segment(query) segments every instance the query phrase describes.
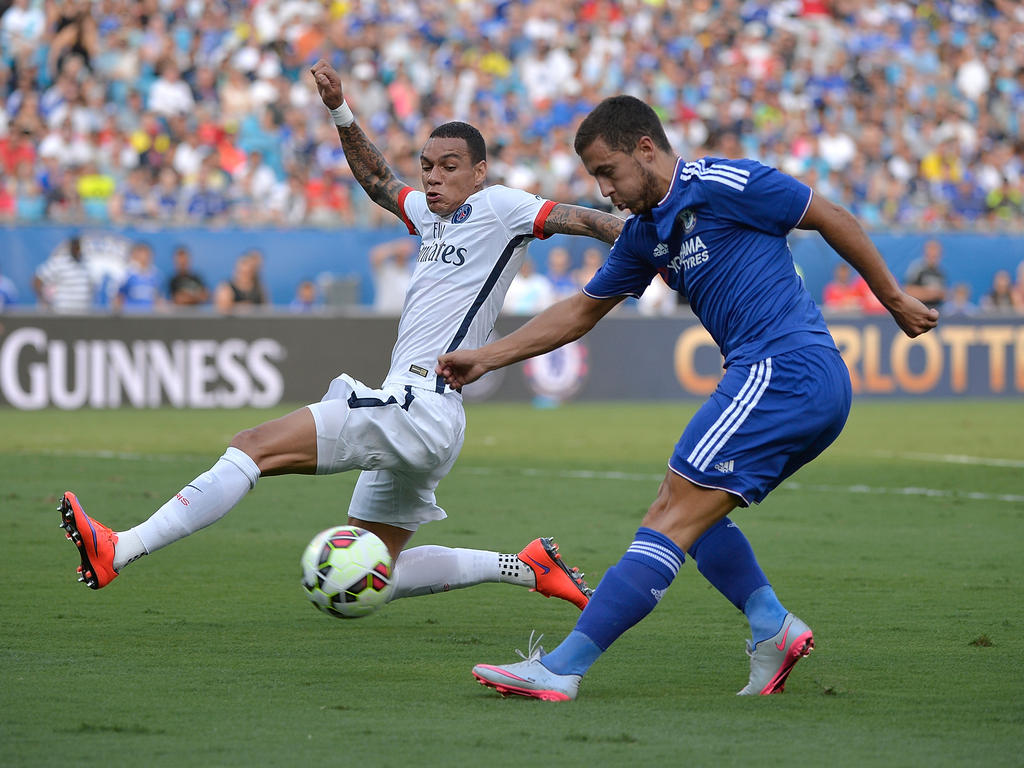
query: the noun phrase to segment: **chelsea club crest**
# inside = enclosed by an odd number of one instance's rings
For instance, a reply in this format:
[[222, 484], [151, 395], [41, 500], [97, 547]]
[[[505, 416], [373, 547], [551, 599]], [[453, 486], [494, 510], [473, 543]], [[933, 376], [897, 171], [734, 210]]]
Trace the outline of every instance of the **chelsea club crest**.
[[696, 222], [696, 214], [690, 209], [683, 209], [678, 216], [678, 221], [683, 225], [685, 234], [689, 234], [694, 229]]
[[459, 224], [468, 219], [472, 211], [472, 205], [465, 203], [459, 207], [452, 216], [451, 223], [455, 224]]

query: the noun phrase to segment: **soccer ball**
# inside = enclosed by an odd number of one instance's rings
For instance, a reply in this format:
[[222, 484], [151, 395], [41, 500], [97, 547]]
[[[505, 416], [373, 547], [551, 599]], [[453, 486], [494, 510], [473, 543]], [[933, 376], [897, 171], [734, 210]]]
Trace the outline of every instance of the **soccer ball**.
[[358, 527], [345, 525], [329, 528], [317, 534], [308, 545], [301, 559], [303, 588], [313, 605], [320, 610], [338, 618], [360, 618], [374, 613], [388, 601], [393, 585], [393, 562], [386, 545], [373, 533]]

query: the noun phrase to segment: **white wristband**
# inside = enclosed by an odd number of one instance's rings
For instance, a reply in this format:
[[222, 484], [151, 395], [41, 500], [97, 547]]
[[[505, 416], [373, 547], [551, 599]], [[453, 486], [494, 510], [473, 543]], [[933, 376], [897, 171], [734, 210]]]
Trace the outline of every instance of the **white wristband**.
[[328, 109], [335, 125], [341, 127], [349, 127], [354, 121], [354, 114], [344, 99], [338, 108]]

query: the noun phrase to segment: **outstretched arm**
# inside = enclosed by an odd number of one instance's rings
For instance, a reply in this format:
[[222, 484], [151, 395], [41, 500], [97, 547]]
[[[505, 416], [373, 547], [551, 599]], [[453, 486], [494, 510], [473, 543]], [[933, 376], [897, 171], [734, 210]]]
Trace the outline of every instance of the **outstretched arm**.
[[623, 220], [613, 215], [601, 211], [579, 206], [559, 203], [548, 214], [544, 224], [544, 235], [565, 234], [589, 236], [613, 244], [624, 224]]
[[[337, 128], [346, 159], [356, 179], [374, 202], [401, 218], [398, 201], [399, 193], [408, 185], [396, 177], [383, 155], [364, 133], [355, 121], [346, 126], [338, 125]], [[321, 58], [311, 70], [322, 100], [329, 109], [337, 109], [345, 102], [339, 73], [327, 62]]]
[[625, 297], [595, 299], [581, 292], [551, 306], [514, 332], [497, 341], [475, 350], [458, 350], [440, 355], [435, 371], [453, 388], [460, 388], [492, 370], [545, 353], [581, 337]]
[[905, 334], [912, 338], [924, 333], [936, 326], [939, 318], [937, 310], [930, 309], [903, 290], [886, 265], [882, 257], [855, 217], [844, 208], [814, 194], [801, 222], [797, 225], [800, 229], [817, 230], [834, 250], [861, 274], [874, 294], [892, 315]]

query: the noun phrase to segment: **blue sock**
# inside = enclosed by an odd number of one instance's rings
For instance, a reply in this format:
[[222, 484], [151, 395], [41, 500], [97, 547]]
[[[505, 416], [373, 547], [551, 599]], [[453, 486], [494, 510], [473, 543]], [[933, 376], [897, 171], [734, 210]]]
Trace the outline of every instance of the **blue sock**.
[[744, 611], [750, 624], [752, 639], [755, 644], [774, 636], [781, 628], [787, 612], [778, 599], [770, 585], [766, 585], [754, 591], [748, 599], [744, 607]]
[[752, 639], [757, 642], [772, 636], [780, 629], [787, 612], [778, 600], [758, 562], [748, 541], [736, 525], [727, 516], [707, 530], [694, 544], [689, 551], [702, 575], [739, 609], [746, 614], [751, 626]]
[[570, 635], [555, 649], [543, 657], [544, 666], [558, 674], [584, 674], [594, 662], [621, 634], [644, 618], [658, 603], [684, 561], [684, 554], [670, 538], [652, 529], [640, 527], [632, 543], [618, 563], [606, 573]]

